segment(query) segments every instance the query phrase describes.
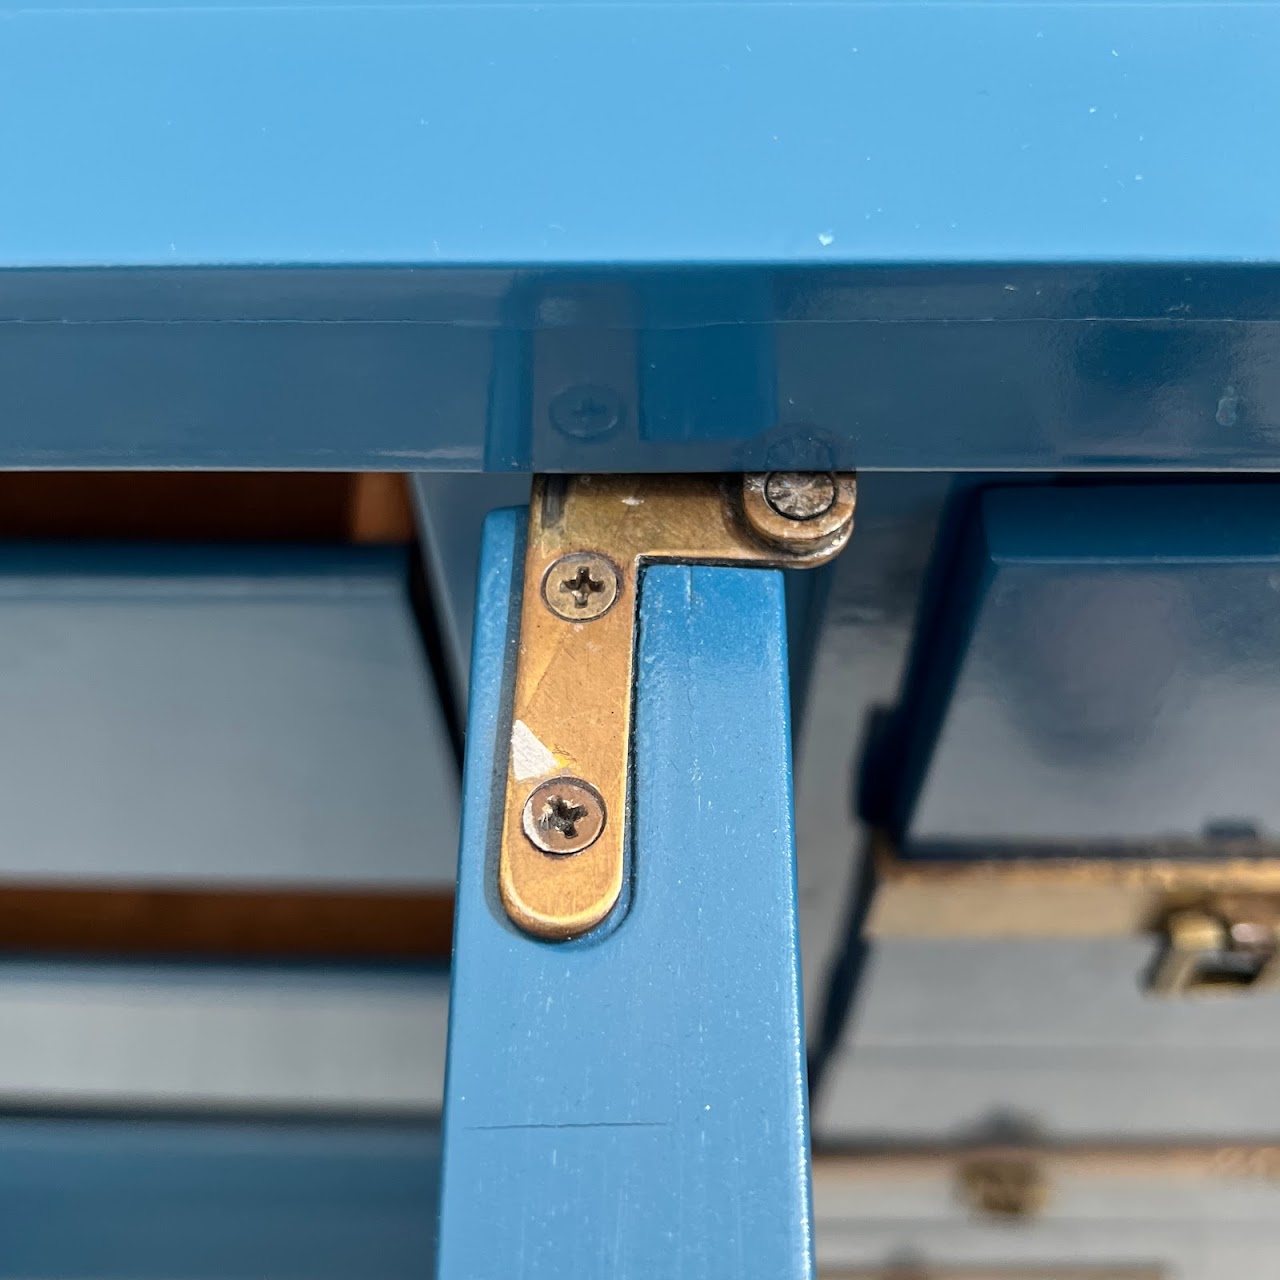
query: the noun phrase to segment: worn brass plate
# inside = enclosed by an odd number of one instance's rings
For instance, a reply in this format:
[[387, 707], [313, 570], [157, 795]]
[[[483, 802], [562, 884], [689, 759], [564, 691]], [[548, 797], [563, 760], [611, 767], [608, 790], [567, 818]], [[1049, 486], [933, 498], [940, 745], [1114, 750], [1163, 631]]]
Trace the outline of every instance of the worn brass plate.
[[1077, 937], [1131, 935], [1160, 930], [1171, 913], [1227, 896], [1280, 899], [1280, 857], [1224, 857], [1211, 860], [1167, 857], [1113, 859], [1088, 856], [1087, 849], [1075, 856], [931, 862], [900, 859], [887, 838], [878, 835], [872, 844], [877, 873], [875, 893], [866, 930], [874, 937]]
[[[513, 727], [499, 870], [500, 896], [511, 919], [525, 931], [551, 940], [579, 936], [604, 920], [618, 900], [623, 882], [638, 586], [644, 564], [655, 561], [803, 567], [826, 563], [845, 545], [852, 528], [855, 491], [853, 476], [837, 477], [835, 504], [820, 519], [794, 522], [804, 536], [799, 546], [780, 546], [751, 514], [762, 492], [763, 477], [666, 476], [583, 476], [536, 478], [531, 501], [513, 705]], [[585, 781], [598, 792], [605, 810], [604, 824], [590, 846], [563, 857], [541, 851], [526, 835], [524, 808], [536, 787], [558, 776]], [[547, 575], [566, 555], [565, 583], [582, 583], [578, 597], [593, 616], [579, 622], [548, 606], [548, 601], [570, 602], [574, 595]], [[617, 582], [601, 582], [602, 575], [589, 570], [592, 564], [613, 567]]]
[[1218, 1141], [1089, 1144], [1033, 1143], [994, 1145], [955, 1144], [933, 1147], [892, 1146], [820, 1151], [813, 1162], [813, 1184], [817, 1195], [838, 1196], [849, 1187], [880, 1186], [890, 1183], [937, 1180], [954, 1181], [965, 1170], [984, 1163], [1034, 1163], [1049, 1181], [1078, 1180], [1086, 1182], [1280, 1183], [1280, 1143], [1273, 1141]]
[[1156, 1266], [1111, 1267], [1101, 1266], [1052, 1265], [1027, 1267], [987, 1266], [955, 1266], [906, 1263], [881, 1267], [850, 1269], [819, 1269], [819, 1280], [1163, 1280], [1166, 1274], [1163, 1268]]

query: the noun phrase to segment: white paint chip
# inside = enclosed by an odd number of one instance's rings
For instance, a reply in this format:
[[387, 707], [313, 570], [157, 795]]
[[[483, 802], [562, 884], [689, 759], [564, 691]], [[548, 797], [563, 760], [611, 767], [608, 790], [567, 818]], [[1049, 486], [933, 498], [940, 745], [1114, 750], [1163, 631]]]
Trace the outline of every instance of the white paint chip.
[[511, 737], [511, 769], [517, 780], [523, 781], [552, 774], [558, 771], [559, 765], [553, 754], [523, 721], [516, 720], [513, 725]]

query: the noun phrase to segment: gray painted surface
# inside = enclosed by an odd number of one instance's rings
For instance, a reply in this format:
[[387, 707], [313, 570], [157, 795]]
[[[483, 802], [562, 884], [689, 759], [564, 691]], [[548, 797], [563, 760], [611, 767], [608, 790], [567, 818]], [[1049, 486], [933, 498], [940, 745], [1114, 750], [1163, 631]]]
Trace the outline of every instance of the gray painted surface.
[[404, 970], [345, 971], [323, 968], [64, 964], [0, 962], [0, 1108], [66, 1107], [327, 1113], [438, 1112], [443, 1089], [449, 978], [443, 973]]
[[979, 942], [892, 941], [876, 945], [862, 993], [829, 1071], [816, 1109], [815, 1132], [834, 1142], [877, 1136], [927, 1142], [976, 1134], [1011, 1123], [1044, 1135], [1085, 1139], [1259, 1138], [1280, 1131], [1280, 1098], [1274, 1086], [1280, 1062], [1280, 995], [1182, 1001], [1153, 999], [1140, 991], [1139, 978], [1153, 947], [1141, 939]]
[[1169, 1280], [1233, 1280], [1274, 1275], [1280, 1251], [1280, 1222], [1275, 1185], [1256, 1180], [1217, 1181], [1122, 1177], [1101, 1179], [1075, 1176], [1053, 1180], [1047, 1212], [1036, 1221], [1015, 1224], [970, 1219], [948, 1179], [892, 1178], [877, 1185], [862, 1181], [829, 1186], [819, 1177], [814, 1185], [820, 1274], [839, 1275], [839, 1266], [876, 1266], [891, 1262], [959, 1266], [1043, 1267], [1048, 1280], [1056, 1264], [1104, 1267], [1162, 1265]]
[[452, 885], [456, 858], [457, 773], [408, 599], [407, 558], [396, 550], [131, 549], [11, 551], [0, 564], [0, 763], [5, 828], [0, 874], [12, 878], [102, 881]]

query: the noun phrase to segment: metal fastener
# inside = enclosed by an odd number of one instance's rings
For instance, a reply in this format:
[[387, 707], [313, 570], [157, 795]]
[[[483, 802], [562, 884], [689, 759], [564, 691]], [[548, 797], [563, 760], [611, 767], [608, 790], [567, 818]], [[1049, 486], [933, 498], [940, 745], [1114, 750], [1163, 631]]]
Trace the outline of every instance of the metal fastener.
[[1223, 995], [1276, 989], [1280, 984], [1280, 919], [1274, 902], [1269, 899], [1227, 896], [1212, 900], [1200, 908], [1175, 910], [1165, 922], [1166, 944], [1147, 982], [1152, 993], [1165, 996]]
[[545, 574], [542, 585], [543, 598], [549, 609], [562, 618], [572, 621], [586, 621], [601, 617], [613, 606], [619, 594], [620, 582], [618, 571], [609, 559], [595, 552], [575, 552], [561, 557], [552, 563]]
[[[790, 521], [771, 510], [764, 496], [765, 474], [733, 477], [693, 474], [668, 476], [600, 474], [536, 478], [531, 497], [520, 608], [519, 641], [510, 697], [512, 745], [497, 867], [498, 894], [512, 924], [534, 937], [557, 941], [582, 936], [600, 924], [623, 901], [626, 821], [631, 780], [638, 585], [648, 565], [663, 562], [807, 568], [828, 562], [847, 541], [853, 527], [855, 478], [837, 475], [837, 496], [828, 513], [808, 521]], [[591, 778], [586, 796], [566, 792], [584, 776]]]
[[610, 387], [598, 385], [571, 386], [553, 396], [549, 406], [549, 414], [552, 424], [562, 433], [578, 439], [591, 439], [601, 437], [612, 432], [620, 425], [623, 415], [621, 398]]
[[788, 519], [799, 521], [812, 519], [829, 511], [836, 498], [836, 484], [834, 476], [829, 473], [773, 472], [766, 477], [764, 491], [766, 500], [772, 510]]
[[749, 474], [743, 477], [742, 512], [749, 527], [760, 540], [796, 555], [825, 555], [830, 546], [842, 544], [852, 527], [856, 502], [856, 481], [852, 474], [838, 475], [827, 472], [780, 472]]
[[958, 1190], [961, 1198], [973, 1213], [1003, 1219], [1015, 1219], [1035, 1216], [1045, 1208], [1050, 1197], [1050, 1188], [1043, 1169], [1036, 1159], [1014, 1155], [1006, 1156], [993, 1155], [966, 1161], [957, 1170]]
[[562, 856], [576, 854], [586, 849], [597, 840], [605, 826], [606, 814], [603, 799], [595, 788], [580, 778], [562, 777], [540, 784], [526, 801], [523, 811], [522, 824], [525, 835], [533, 845], [545, 854]]

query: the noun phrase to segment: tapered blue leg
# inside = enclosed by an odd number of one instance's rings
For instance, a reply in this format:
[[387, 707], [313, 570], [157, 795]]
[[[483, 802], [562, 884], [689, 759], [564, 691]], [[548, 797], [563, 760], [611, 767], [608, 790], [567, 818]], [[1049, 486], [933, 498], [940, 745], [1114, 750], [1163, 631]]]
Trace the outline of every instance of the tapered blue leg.
[[497, 822], [503, 798], [522, 556], [522, 514], [504, 511], [491, 517], [485, 533], [475, 627], [446, 1093], [439, 1280], [666, 1280], [670, 1277], [807, 1280], [813, 1275], [806, 1091], [800, 999], [783, 585], [777, 571], [667, 565], [647, 569], [641, 591], [634, 732], [634, 799], [629, 896], [618, 916], [589, 937], [564, 944], [534, 940], [510, 925], [496, 893]]

